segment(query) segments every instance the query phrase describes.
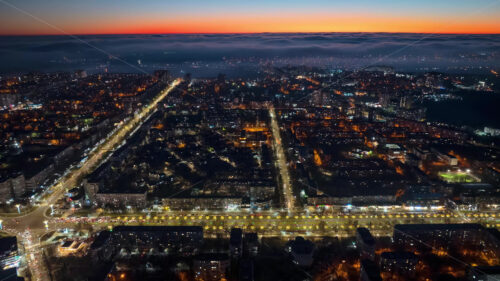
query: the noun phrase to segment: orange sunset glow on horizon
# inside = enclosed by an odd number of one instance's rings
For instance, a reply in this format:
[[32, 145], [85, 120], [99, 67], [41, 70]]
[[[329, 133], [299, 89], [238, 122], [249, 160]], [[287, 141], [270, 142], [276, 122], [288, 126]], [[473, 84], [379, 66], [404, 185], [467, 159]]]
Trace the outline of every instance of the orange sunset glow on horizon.
[[[397, 4], [390, 0], [382, 1], [377, 5], [367, 3], [357, 6], [345, 4], [323, 2], [324, 6], [299, 4], [294, 1], [272, 1], [265, 3], [258, 1], [254, 4], [233, 3], [224, 1], [224, 5], [212, 5], [199, 1], [189, 1], [185, 4], [181, 3], [174, 5], [161, 4], [153, 1], [155, 5], [132, 3], [126, 0], [121, 7], [116, 3], [105, 3], [100, 6], [96, 4], [82, 3], [78, 5], [64, 4], [57, 6], [43, 5], [33, 13], [34, 6], [41, 4], [28, 0], [23, 0], [18, 3], [10, 4], [11, 12], [6, 14], [7, 8], [1, 13], [0, 35], [49, 35], [72, 34], [157, 34], [180, 33], [266, 33], [335, 32], [377, 32], [400, 33], [450, 33], [493, 34], [500, 33], [499, 15], [500, 11], [497, 5], [477, 5], [465, 2], [459, 10], [449, 3], [449, 11], [435, 7], [430, 2], [428, 6], [413, 4]], [[57, 0], [48, 2], [61, 2]]]
[[105, 22], [101, 23], [95, 22], [82, 26], [70, 22], [63, 28], [54, 29], [49, 26], [39, 26], [35, 28], [20, 28], [16, 30], [7, 31], [2, 30], [1, 34], [8, 35], [58, 35], [66, 33], [75, 34], [158, 34], [181, 33], [290, 33], [327, 32], [376, 32], [399, 33], [443, 33], [466, 34], [493, 34], [500, 33], [500, 26], [494, 21], [488, 19], [471, 23], [455, 23], [451, 24], [447, 22], [434, 20], [390, 18], [380, 18], [358, 15], [360, 16], [310, 17], [251, 18], [197, 19], [185, 21], [162, 20], [140, 21], [136, 23], [132, 22]]

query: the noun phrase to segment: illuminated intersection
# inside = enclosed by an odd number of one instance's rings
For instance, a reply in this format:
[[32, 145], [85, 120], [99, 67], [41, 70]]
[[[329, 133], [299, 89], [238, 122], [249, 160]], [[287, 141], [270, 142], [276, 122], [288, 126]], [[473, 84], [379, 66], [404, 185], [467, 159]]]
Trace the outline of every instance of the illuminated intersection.
[[22, 245], [24, 245], [26, 262], [32, 274], [33, 280], [49, 280], [47, 269], [39, 263], [42, 259], [42, 245], [35, 241], [39, 241], [40, 236], [50, 231], [49, 225], [53, 224], [54, 218], [47, 215], [48, 211], [56, 201], [62, 197], [67, 190], [79, 184], [83, 177], [89, 174], [107, 159], [107, 157], [141, 126], [155, 111], [157, 106], [180, 82], [180, 80], [176, 80], [162, 91], [148, 104], [126, 121], [98, 145], [83, 163], [80, 167], [72, 170], [55, 184], [49, 188], [48, 195], [43, 199], [43, 203], [39, 206], [35, 207], [31, 212], [17, 216], [0, 217], [0, 223], [2, 230], [17, 236]]

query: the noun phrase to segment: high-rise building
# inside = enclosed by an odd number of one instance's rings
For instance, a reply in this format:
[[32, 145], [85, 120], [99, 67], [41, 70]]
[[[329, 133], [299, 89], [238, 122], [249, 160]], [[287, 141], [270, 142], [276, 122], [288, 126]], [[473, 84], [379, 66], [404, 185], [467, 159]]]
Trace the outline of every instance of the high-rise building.
[[19, 261], [20, 257], [18, 253], [17, 238], [15, 237], [5, 237], [0, 239], [0, 269], [5, 270], [19, 267]]
[[240, 262], [239, 271], [239, 281], [253, 281], [254, 279], [254, 264], [252, 260], [250, 259], [244, 259]]
[[368, 229], [363, 227], [359, 228], [357, 228], [356, 233], [356, 243], [360, 253], [362, 259], [369, 259], [373, 260], [375, 256], [375, 240]]
[[243, 245], [243, 233], [242, 229], [238, 228], [233, 228], [231, 229], [230, 238], [230, 253], [232, 257], [239, 257], [242, 255]]
[[257, 233], [245, 233], [244, 238], [245, 246], [246, 250], [250, 256], [254, 256], [258, 254], [259, 252], [259, 242]]
[[380, 270], [377, 264], [373, 261], [368, 259], [365, 259], [361, 261], [360, 274], [360, 281], [382, 281]]
[[154, 72], [154, 76], [160, 81], [165, 83], [169, 83], [171, 79], [171, 76], [169, 71], [167, 70], [157, 70]]
[[294, 263], [300, 266], [307, 267], [311, 266], [313, 262], [313, 255], [315, 247], [314, 242], [307, 240], [302, 237], [296, 237], [295, 240], [289, 241], [286, 245], [286, 251], [290, 254], [292, 258]]

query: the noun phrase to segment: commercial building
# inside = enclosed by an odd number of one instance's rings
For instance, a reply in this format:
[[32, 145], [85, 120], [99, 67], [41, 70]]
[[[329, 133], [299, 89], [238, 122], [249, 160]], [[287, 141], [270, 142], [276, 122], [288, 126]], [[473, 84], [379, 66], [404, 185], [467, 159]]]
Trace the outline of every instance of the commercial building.
[[17, 238], [15, 237], [5, 237], [0, 239], [0, 270], [14, 269], [18, 267], [20, 258], [18, 251]]
[[198, 226], [116, 226], [112, 231], [106, 232], [101, 232], [96, 238], [90, 247], [90, 254], [95, 257], [105, 259], [109, 258], [118, 251], [123, 256], [147, 253], [152, 254], [156, 253], [188, 256], [196, 254], [203, 241], [203, 228]]
[[95, 201], [94, 201], [97, 206], [105, 206], [120, 207], [131, 206], [139, 208], [146, 206], [147, 201], [146, 192], [144, 191], [138, 191], [135, 193], [128, 192], [124, 193], [116, 191], [118, 192], [98, 192], [95, 196]]
[[5, 281], [22, 281], [26, 280], [22, 277], [20, 277], [17, 275], [17, 271], [15, 268], [11, 268], [11, 269], [4, 270], [0, 270], [0, 280]]
[[167, 253], [177, 253], [187, 255], [193, 255], [203, 241], [203, 228], [198, 226], [118, 226], [113, 229], [111, 237], [113, 244], [120, 247], [125, 246], [130, 246], [138, 248], [139, 252], [146, 250], [149, 251], [150, 249], [155, 247]]
[[186, 210], [195, 209], [222, 210], [233, 209], [237, 209], [241, 208], [242, 204], [242, 198], [238, 197], [176, 197], [171, 198], [166, 198], [162, 199], [162, 204], [172, 209], [181, 209]]
[[82, 254], [85, 252], [85, 249], [88, 248], [88, 244], [84, 241], [80, 241], [66, 240], [68, 241], [64, 241], [62, 244], [61, 243], [57, 249], [59, 257], [60, 256], [64, 256]]

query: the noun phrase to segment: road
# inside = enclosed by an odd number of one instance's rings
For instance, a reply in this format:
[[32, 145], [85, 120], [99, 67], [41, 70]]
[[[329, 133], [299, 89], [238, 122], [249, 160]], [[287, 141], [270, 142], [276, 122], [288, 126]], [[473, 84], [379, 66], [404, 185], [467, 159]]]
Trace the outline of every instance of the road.
[[[21, 244], [25, 245], [27, 250], [25, 254], [29, 259], [38, 253], [35, 247], [26, 247], [26, 245], [31, 245], [33, 240], [37, 240], [39, 236], [47, 231], [44, 223], [49, 223], [53, 219], [45, 215], [49, 208], [61, 198], [62, 198], [67, 190], [78, 185], [83, 178], [97, 168], [116, 147], [125, 140], [149, 118], [154, 112], [157, 106], [180, 82], [180, 80], [176, 80], [163, 90], [146, 106], [142, 108], [137, 112], [117, 130], [103, 141], [94, 151], [80, 167], [73, 170], [54, 185], [50, 187], [49, 195], [44, 198], [42, 204], [38, 206], [30, 213], [15, 217], [1, 217], [3, 229], [17, 236]], [[42, 277], [41, 273], [34, 272], [35, 280], [48, 280], [46, 276]]]
[[276, 113], [274, 108], [272, 106], [269, 110], [269, 115], [271, 119], [271, 127], [273, 138], [273, 145], [275, 156], [280, 173], [282, 182], [282, 190], [283, 194], [284, 206], [289, 212], [293, 211], [295, 207], [295, 198], [293, 193], [289, 170], [288, 167], [282, 141]]
[[[428, 223], [432, 224], [441, 223], [479, 223], [487, 227], [500, 227], [500, 215], [495, 212], [468, 212], [460, 214], [447, 211], [437, 212], [433, 211], [416, 213], [408, 212], [388, 212], [321, 214], [315, 214], [304, 212], [297, 212], [291, 213], [287, 212], [265, 211], [254, 215], [247, 212], [206, 212], [166, 211], [149, 215], [141, 213], [124, 215], [114, 214], [103, 215], [97, 218], [79, 217], [55, 218], [48, 221], [46, 231], [56, 231], [64, 228], [75, 229], [82, 224], [90, 224], [94, 230], [100, 230], [111, 229], [119, 225], [145, 225], [158, 226], [162, 225], [173, 226], [185, 225], [202, 226], [204, 230], [204, 236], [208, 238], [227, 237], [230, 229], [234, 227], [241, 228], [248, 232], [257, 232], [262, 237], [280, 237], [284, 239], [290, 239], [298, 235], [309, 237], [331, 236], [336, 237], [353, 237], [356, 227], [367, 227], [376, 236], [392, 236], [394, 225], [403, 224]], [[47, 272], [40, 263], [42, 256], [39, 243], [34, 243], [32, 255], [28, 258], [35, 274], [42, 274]], [[30, 239], [28, 243], [33, 243]]]
[[302, 235], [306, 236], [327, 235], [338, 237], [343, 236], [353, 236], [356, 227], [367, 227], [376, 235], [391, 235], [395, 224], [436, 223], [479, 223], [489, 227], [500, 227], [500, 216], [495, 213], [481, 212], [472, 212], [462, 215], [445, 211], [437, 213], [380, 213], [323, 215], [317, 214], [278, 212], [264, 212], [257, 214], [250, 214], [242, 212], [226, 213], [218, 212], [208, 212], [190, 213], [184, 212], [170, 211], [161, 214], [147, 215], [142, 214], [130, 215], [109, 215], [96, 218], [88, 218], [82, 217], [58, 219], [52, 221], [49, 227], [53, 229], [70, 228], [80, 223], [89, 223], [96, 229], [107, 229], [119, 225], [167, 225], [171, 226], [184, 225], [202, 226], [207, 236], [228, 233], [231, 228], [236, 227], [241, 228], [246, 231], [257, 232], [261, 235], [270, 236], [291, 236]]
[[290, 176], [276, 113], [274, 108], [269, 109], [273, 139], [273, 148], [282, 182], [283, 211], [266, 211], [256, 214], [245, 212], [201, 212], [167, 211], [157, 214], [106, 215], [96, 218], [78, 217], [56, 218], [47, 215], [51, 205], [64, 196], [65, 191], [79, 184], [80, 180], [97, 168], [108, 157], [111, 152], [125, 140], [147, 120], [155, 110], [157, 106], [181, 81], [177, 80], [157, 95], [150, 104], [144, 107], [101, 143], [81, 166], [70, 173], [49, 189], [52, 190], [42, 204], [29, 213], [15, 217], [1, 217], [4, 230], [17, 236], [26, 250], [25, 255], [35, 280], [50, 280], [48, 273], [42, 262], [42, 248], [39, 239], [45, 233], [63, 228], [73, 228], [82, 223], [89, 223], [96, 229], [107, 229], [119, 225], [195, 225], [203, 227], [207, 237], [226, 235], [231, 227], [238, 227], [248, 231], [257, 232], [262, 236], [279, 236], [283, 237], [300, 235], [307, 236], [352, 236], [357, 227], [367, 227], [376, 235], [391, 235], [395, 224], [428, 223], [468, 223], [477, 222], [489, 227], [500, 227], [500, 215], [493, 213], [470, 212], [465, 214], [445, 212], [413, 213], [409, 212], [393, 213], [329, 214], [311, 214], [299, 211], [296, 207]]

